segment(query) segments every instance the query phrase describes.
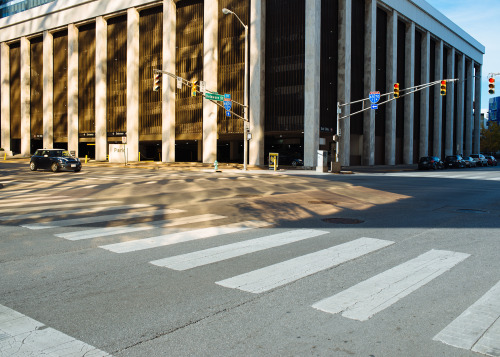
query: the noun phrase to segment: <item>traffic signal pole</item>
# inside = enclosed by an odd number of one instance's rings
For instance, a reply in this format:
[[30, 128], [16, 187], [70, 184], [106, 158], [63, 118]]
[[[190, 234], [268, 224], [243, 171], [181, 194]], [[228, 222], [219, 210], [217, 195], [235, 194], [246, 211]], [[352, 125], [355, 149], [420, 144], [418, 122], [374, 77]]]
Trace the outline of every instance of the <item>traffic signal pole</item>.
[[[339, 146], [340, 137], [342, 136], [340, 126], [340, 120], [349, 118], [352, 116], [359, 114], [368, 110], [372, 110], [371, 107], [364, 108], [364, 103], [370, 99], [368, 98], [362, 99], [342, 104], [339, 102], [337, 102], [337, 133], [334, 137], [334, 141], [336, 142], [336, 162], [339, 162]], [[435, 81], [411, 87], [405, 89], [399, 90], [399, 85], [397, 86], [398, 92], [405, 93], [394, 98], [394, 92], [390, 92], [380, 95], [380, 98], [393, 96], [393, 97], [383, 102], [376, 104], [381, 105], [386, 104], [395, 100], [428, 88], [441, 83], [442, 81], [449, 82], [454, 82], [460, 80], [456, 78], [457, 79], [448, 79]], [[358, 103], [362, 103], [363, 107], [362, 109], [356, 112], [341, 117], [342, 109], [344, 107], [356, 104]]]

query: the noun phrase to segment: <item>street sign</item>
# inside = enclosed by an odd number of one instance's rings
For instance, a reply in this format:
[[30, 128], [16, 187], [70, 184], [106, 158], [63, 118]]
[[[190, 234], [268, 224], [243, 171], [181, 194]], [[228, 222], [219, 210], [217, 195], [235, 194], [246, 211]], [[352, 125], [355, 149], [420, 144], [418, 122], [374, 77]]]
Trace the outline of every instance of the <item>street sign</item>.
[[177, 77], [177, 89], [182, 89], [182, 79], [181, 77]]
[[371, 104], [371, 109], [378, 109], [378, 105], [376, 104]]
[[[380, 99], [380, 92], [378, 91], [374, 91], [369, 93], [369, 99], [372, 104], [373, 104], [377, 103]], [[372, 109], [376, 109], [378, 108], [373, 108], [372, 106]]]
[[231, 116], [231, 112], [227, 110], [226, 111], [226, 116], [229, 117]]
[[206, 81], [200, 81], [200, 92], [205, 93], [206, 91]]
[[224, 100], [224, 95], [216, 93], [206, 93], [205, 96], [205, 98], [209, 100], [222, 101]]
[[224, 103], [224, 107], [226, 110], [230, 110], [232, 107], [232, 102], [230, 101], [226, 101], [225, 99]]
[[226, 116], [229, 117], [231, 116], [231, 112], [230, 111], [232, 107], [231, 94], [226, 94], [228, 93], [224, 94], [224, 100], [223, 104], [225, 109], [226, 109]]

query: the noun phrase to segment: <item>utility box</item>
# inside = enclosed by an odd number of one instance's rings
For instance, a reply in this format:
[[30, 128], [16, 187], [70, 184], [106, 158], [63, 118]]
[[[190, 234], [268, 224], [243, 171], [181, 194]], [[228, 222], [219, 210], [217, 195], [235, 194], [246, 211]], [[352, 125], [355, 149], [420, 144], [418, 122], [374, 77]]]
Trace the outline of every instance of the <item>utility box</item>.
[[328, 172], [328, 152], [323, 150], [318, 150], [317, 153], [317, 164], [316, 171], [319, 172]]

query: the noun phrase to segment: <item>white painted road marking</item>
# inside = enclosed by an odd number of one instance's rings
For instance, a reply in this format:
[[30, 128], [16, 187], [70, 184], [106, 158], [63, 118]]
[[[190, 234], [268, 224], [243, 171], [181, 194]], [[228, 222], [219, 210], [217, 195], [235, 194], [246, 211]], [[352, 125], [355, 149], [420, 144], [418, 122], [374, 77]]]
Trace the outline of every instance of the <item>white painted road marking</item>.
[[261, 293], [297, 280], [321, 271], [338, 265], [388, 246], [395, 243], [390, 241], [362, 237], [356, 240], [296, 258], [224, 280], [215, 283], [228, 288], [233, 288], [253, 293]]
[[191, 223], [195, 223], [226, 218], [226, 216], [221, 216], [213, 214], [206, 214], [202, 215], [176, 218], [168, 220], [157, 221], [146, 223], [141, 223], [132, 225], [124, 226], [108, 227], [95, 229], [57, 234], [55, 235], [58, 237], [74, 241], [120, 234], [149, 230], [161, 227], [171, 227]]
[[[80, 207], [96, 205], [101, 205], [119, 203], [119, 201], [99, 201], [89, 202], [88, 201], [84, 202], [70, 203], [54, 205], [40, 206], [34, 206], [31, 204], [27, 207], [17, 207], [15, 211], [24, 211], [22, 212], [37, 211], [52, 210], [65, 208]], [[11, 213], [13, 209], [7, 209], [5, 210], [0, 210], [0, 213]]]
[[101, 246], [101, 248], [117, 253], [124, 253], [147, 249], [190, 241], [200, 239], [208, 238], [224, 234], [234, 233], [270, 225], [272, 223], [260, 221], [246, 221], [244, 222], [231, 224], [215, 227], [204, 228], [190, 231], [181, 232], [132, 241]]
[[[35, 202], [29, 202], [25, 201], [19, 202], [20, 201], [7, 204], [2, 203], [2, 207], [15, 207], [24, 205], [29, 204], [35, 204], [33, 203], [39, 204], [56, 203], [58, 204], [62, 202], [73, 201], [74, 203], [75, 199], [76, 198], [67, 198], [55, 199], [52, 197], [48, 198], [39, 200]], [[91, 198], [78, 198], [78, 200], [88, 200]]]
[[105, 222], [115, 220], [120, 220], [132, 218], [143, 217], [148, 217], [166, 214], [179, 213], [184, 211], [176, 209], [159, 209], [155, 210], [151, 210], [131, 212], [121, 214], [103, 215], [88, 217], [62, 220], [32, 224], [22, 225], [20, 226], [34, 230], [71, 226], [78, 225], [101, 222]]
[[[84, 209], [79, 209], [62, 211], [40, 212], [21, 214], [4, 216], [0, 217], [0, 220], [8, 220], [31, 219], [36, 219], [48, 217], [68, 215], [77, 213], [78, 214], [94, 213], [101, 212], [135, 208], [139, 208], [150, 207], [150, 204], [137, 204], [117, 206], [103, 206], [110, 203], [114, 203], [118, 201], [103, 201], [98, 203], [94, 202], [93, 204], [99, 204], [99, 207], [96, 207]], [[52, 206], [52, 209], [59, 208], [61, 206]]]
[[342, 312], [342, 316], [352, 319], [363, 321], [367, 320], [375, 314], [385, 309], [445, 272], [449, 270], [454, 266], [467, 258], [468, 254], [437, 250], [432, 250], [403, 264], [386, 271], [337, 294], [312, 305], [316, 309], [334, 314]]
[[0, 356], [18, 357], [25, 356], [82, 356], [91, 357], [110, 356], [109, 354], [83, 342], [75, 339], [26, 316], [4, 306], [0, 305]]
[[484, 354], [490, 356], [500, 356], [500, 281], [498, 283], [470, 307], [438, 334], [432, 339], [452, 346]]
[[163, 267], [167, 267], [176, 270], [185, 270], [220, 261], [271, 248], [276, 247], [311, 238], [329, 233], [329, 232], [310, 229], [302, 229], [293, 231], [285, 232], [259, 238], [231, 244], [186, 254], [171, 257], [149, 262], [152, 264]]

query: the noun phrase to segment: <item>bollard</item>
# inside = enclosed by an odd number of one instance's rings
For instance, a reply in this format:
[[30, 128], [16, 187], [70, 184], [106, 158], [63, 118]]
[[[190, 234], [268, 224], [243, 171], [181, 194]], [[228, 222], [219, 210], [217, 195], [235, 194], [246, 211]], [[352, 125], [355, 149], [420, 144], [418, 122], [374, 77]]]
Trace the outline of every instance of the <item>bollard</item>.
[[85, 164], [87, 164], [87, 155], [85, 155]]
[[4, 156], [4, 162], [6, 159], [7, 153], [5, 153]]
[[274, 171], [277, 171], [277, 161], [275, 158], [274, 163]]
[[218, 162], [219, 161], [215, 160], [214, 165], [214, 171], [217, 171], [218, 169]]
[[140, 162], [141, 161], [140, 158], [140, 151], [138, 154], [138, 161]]

